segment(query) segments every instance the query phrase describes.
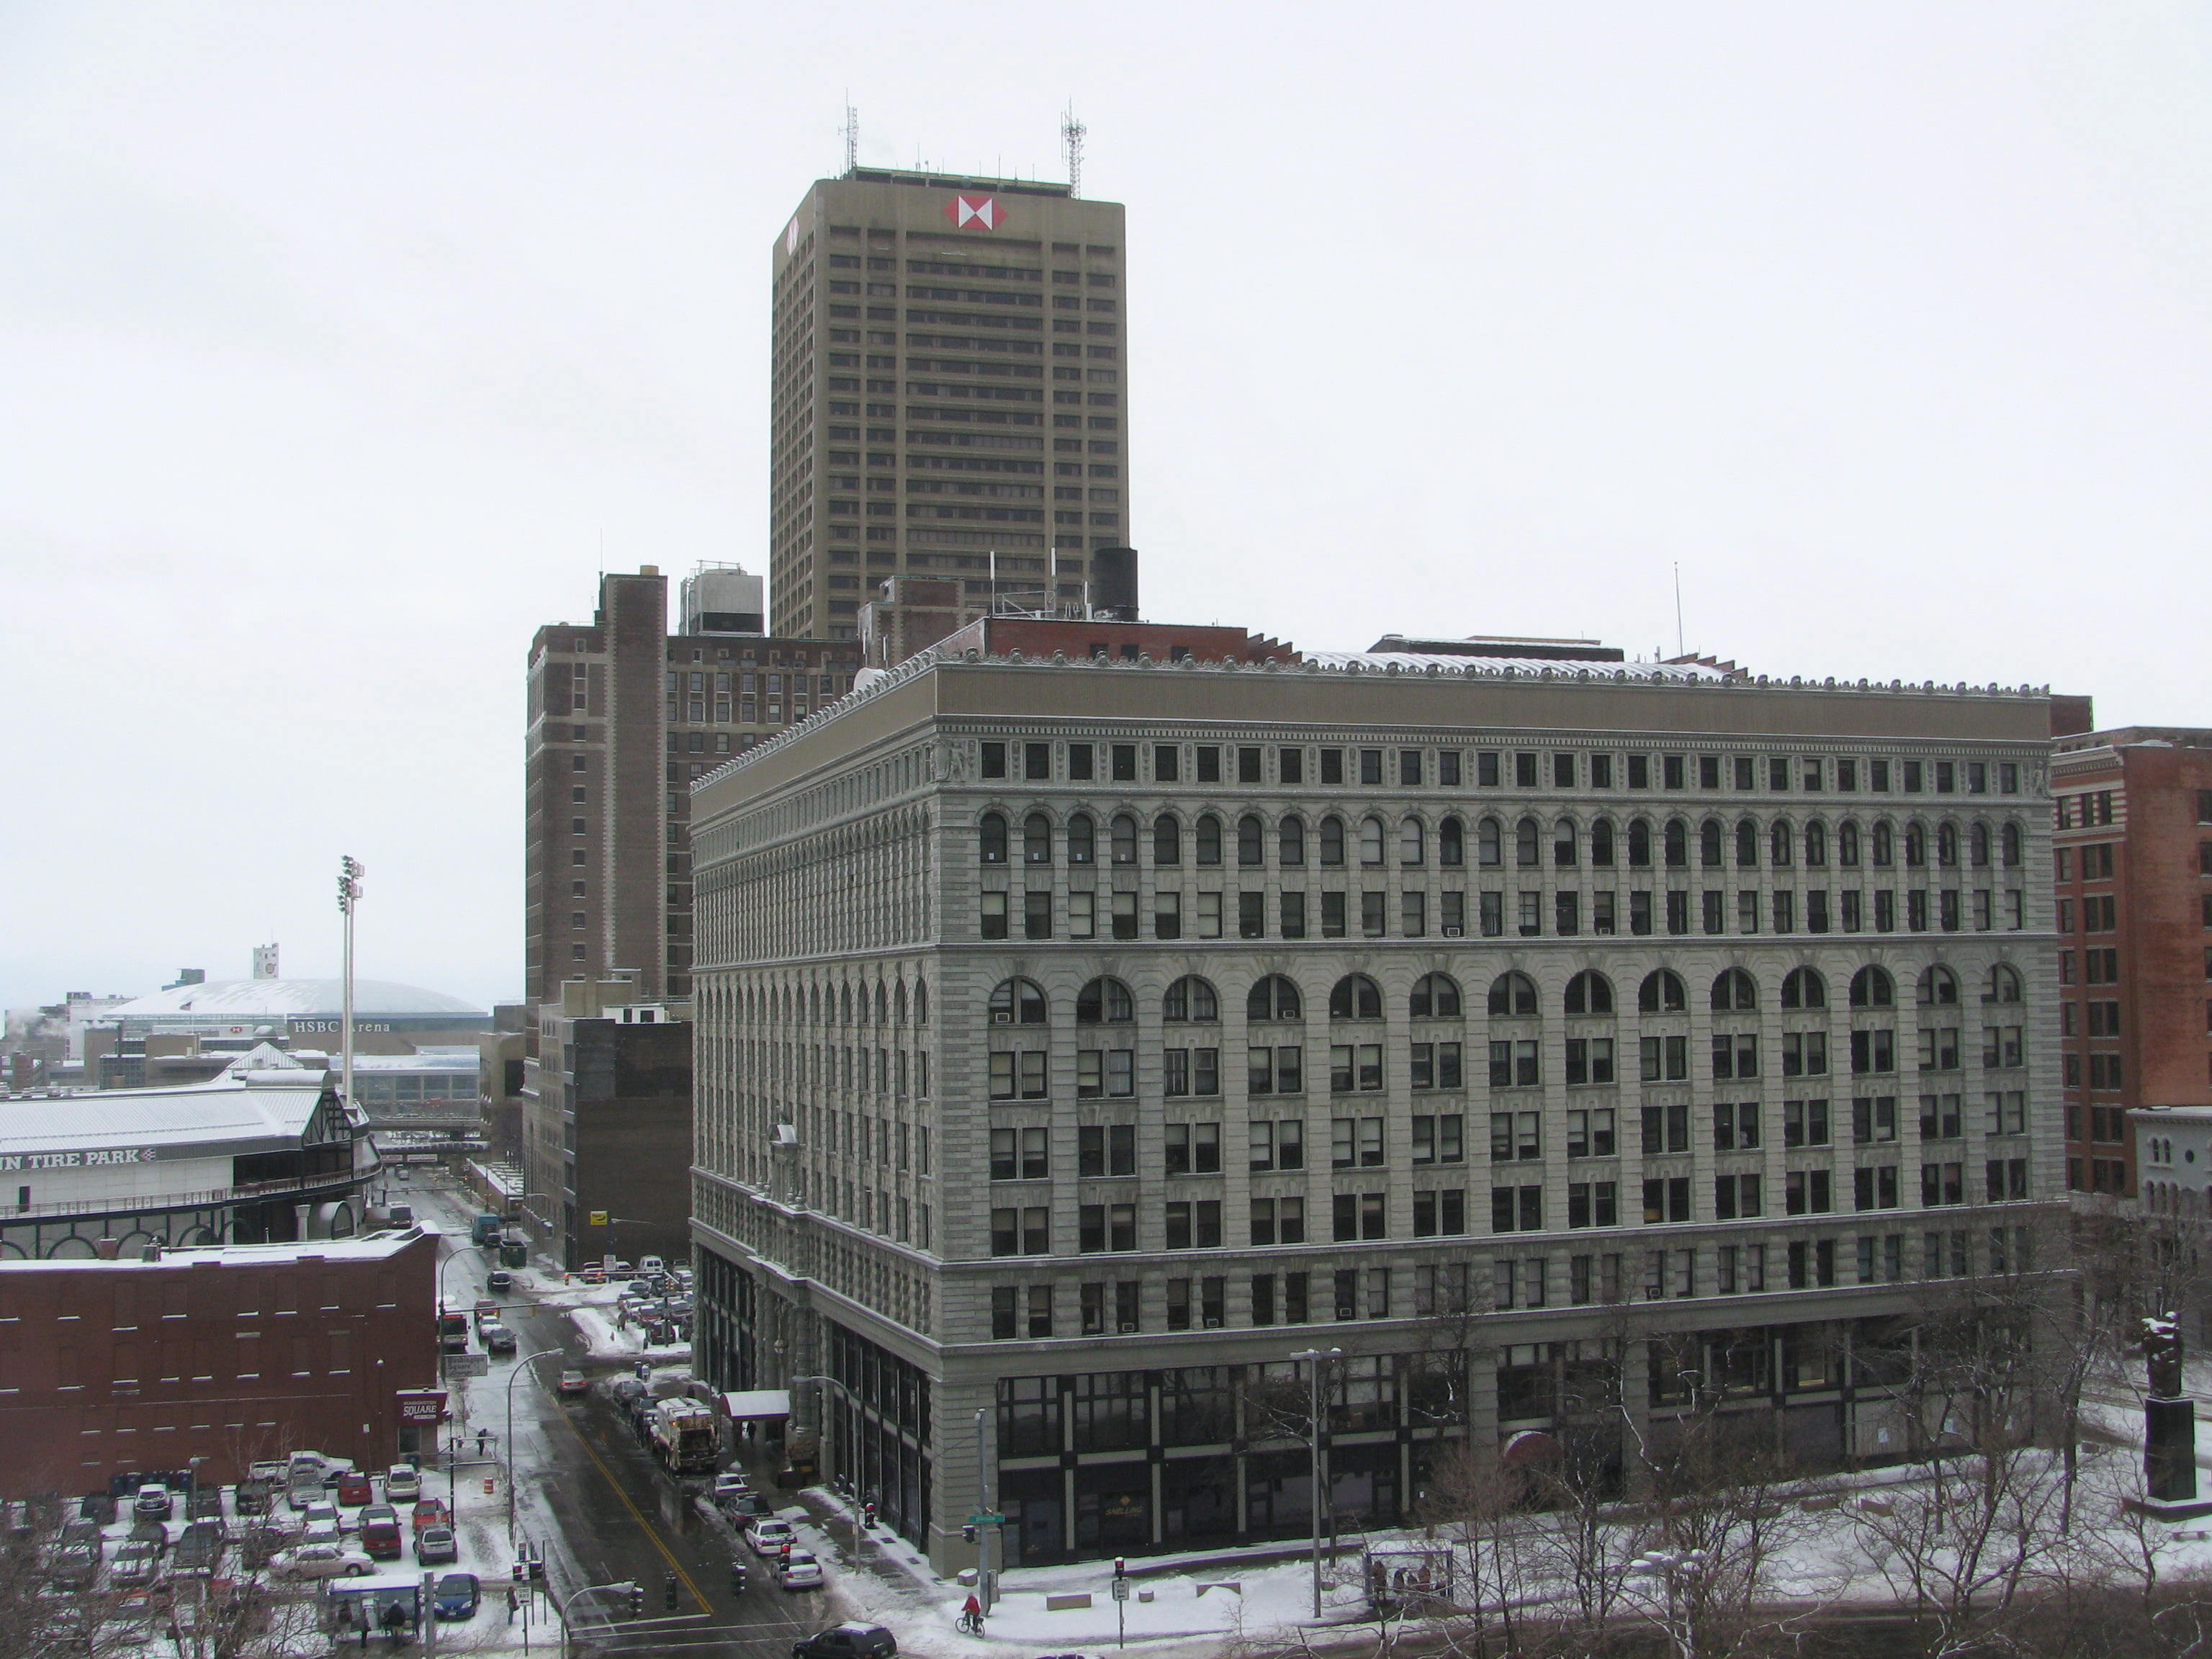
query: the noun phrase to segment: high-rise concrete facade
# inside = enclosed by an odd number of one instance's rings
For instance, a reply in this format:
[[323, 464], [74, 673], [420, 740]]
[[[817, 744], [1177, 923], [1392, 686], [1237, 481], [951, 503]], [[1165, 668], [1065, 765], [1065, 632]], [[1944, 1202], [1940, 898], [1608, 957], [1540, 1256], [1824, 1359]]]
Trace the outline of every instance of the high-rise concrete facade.
[[999, 594], [1079, 605], [1092, 551], [1130, 541], [1126, 335], [1127, 297], [1123, 207], [1073, 198], [1064, 185], [864, 168], [813, 185], [774, 244], [770, 611], [784, 635], [854, 640], [860, 608], [887, 576], [950, 576], [979, 602]]
[[[1707, 665], [1465, 658], [1408, 650], [1253, 663], [1147, 626], [1133, 661], [1096, 621], [1005, 647], [927, 653], [702, 782], [693, 802], [699, 865], [696, 1193], [702, 1373], [724, 1389], [822, 1374], [830, 1460], [943, 1567], [966, 1564], [964, 1517], [995, 1507], [1012, 1564], [1298, 1535], [1314, 1504], [1294, 1353], [1340, 1347], [1327, 1389], [1328, 1505], [1377, 1525], [1405, 1516], [1442, 1445], [1540, 1430], [1616, 1466], [1691, 1406], [1688, 1376], [1771, 1419], [1778, 1442], [1814, 1465], [1899, 1457], [1919, 1437], [1888, 1389], [1923, 1280], [2018, 1271], [2031, 1234], [2063, 1214], [2059, 1073], [2051, 855], [2049, 697], [2021, 692], [1771, 683]], [[995, 1465], [992, 1504], [977, 1504], [978, 1450]]]
[[2063, 1060], [2069, 1184], [2079, 1190], [2131, 1197], [2136, 1190], [2129, 1108], [2199, 1106], [2212, 1101], [2212, 730], [2136, 727], [2063, 737], [2053, 764]]

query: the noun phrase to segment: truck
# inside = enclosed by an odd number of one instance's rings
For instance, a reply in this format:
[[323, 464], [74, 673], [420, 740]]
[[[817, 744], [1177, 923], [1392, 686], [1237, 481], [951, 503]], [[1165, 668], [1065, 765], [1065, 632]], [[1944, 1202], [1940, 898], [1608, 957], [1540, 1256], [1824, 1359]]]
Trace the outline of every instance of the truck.
[[711, 1474], [716, 1469], [720, 1450], [720, 1436], [717, 1417], [712, 1409], [694, 1400], [678, 1398], [659, 1401], [654, 1405], [648, 1425], [655, 1455], [668, 1471], [678, 1474]]
[[473, 1218], [471, 1224], [471, 1243], [477, 1246], [491, 1245], [499, 1242], [502, 1225], [501, 1218], [493, 1212], [478, 1212]]

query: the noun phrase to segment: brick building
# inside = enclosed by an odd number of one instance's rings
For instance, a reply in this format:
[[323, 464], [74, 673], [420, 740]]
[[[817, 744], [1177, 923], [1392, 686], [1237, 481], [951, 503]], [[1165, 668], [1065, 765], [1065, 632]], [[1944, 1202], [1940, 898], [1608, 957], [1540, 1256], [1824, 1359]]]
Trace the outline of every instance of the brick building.
[[413, 1447], [402, 1416], [401, 1393], [436, 1388], [438, 1376], [434, 1301], [436, 1236], [413, 1229], [307, 1243], [149, 1250], [148, 1259], [0, 1262], [0, 1497], [106, 1490], [115, 1476], [198, 1466], [202, 1480], [235, 1481], [252, 1462], [309, 1447], [368, 1468], [386, 1466]]
[[2060, 740], [2052, 764], [2062, 1047], [2069, 1184], [2075, 1189], [2129, 1197], [2136, 1194], [2134, 1140], [2126, 1115], [2130, 1109], [2212, 1103], [2212, 730], [2133, 727], [2069, 736]]

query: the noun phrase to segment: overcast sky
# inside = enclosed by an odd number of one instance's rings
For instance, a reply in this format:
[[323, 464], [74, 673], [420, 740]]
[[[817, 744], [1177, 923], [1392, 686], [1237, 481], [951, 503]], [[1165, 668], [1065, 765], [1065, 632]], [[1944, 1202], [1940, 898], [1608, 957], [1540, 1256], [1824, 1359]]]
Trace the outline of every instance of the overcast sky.
[[1056, 114], [1070, 99], [1091, 130], [1084, 192], [1128, 204], [1133, 529], [1152, 617], [1242, 623], [1313, 647], [1360, 648], [1388, 629], [1594, 635], [1641, 653], [1676, 643], [1671, 572], [1680, 562], [1687, 642], [1768, 672], [2032, 683], [2095, 695], [2100, 722], [2212, 723], [2203, 640], [2212, 465], [2212, 13], [2201, 6], [939, 5], [78, 5], [9, 3], [0, 9], [0, 678], [10, 741], [0, 847], [0, 1002], [155, 988], [184, 965], [241, 977], [253, 943], [277, 939], [290, 974], [335, 972], [337, 857], [367, 861], [360, 971], [489, 1000], [519, 993], [523, 666], [538, 623], [589, 617], [598, 570], [765, 558], [769, 246], [811, 179], [836, 172], [848, 88], [866, 162], [1060, 177]]

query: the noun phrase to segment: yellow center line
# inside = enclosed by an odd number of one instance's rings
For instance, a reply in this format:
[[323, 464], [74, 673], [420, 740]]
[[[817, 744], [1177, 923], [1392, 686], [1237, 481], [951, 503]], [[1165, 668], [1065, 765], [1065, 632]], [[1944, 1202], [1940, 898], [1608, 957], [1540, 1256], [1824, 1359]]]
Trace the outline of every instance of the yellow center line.
[[711, 1610], [711, 1605], [602, 1458], [577, 1426], [573, 1418], [563, 1411], [562, 1420], [658, 1552], [701, 1607]]

